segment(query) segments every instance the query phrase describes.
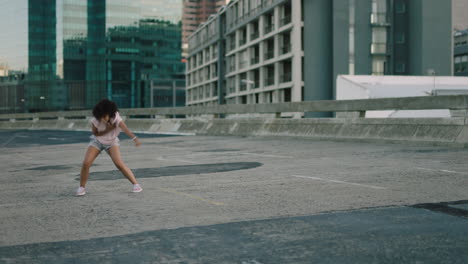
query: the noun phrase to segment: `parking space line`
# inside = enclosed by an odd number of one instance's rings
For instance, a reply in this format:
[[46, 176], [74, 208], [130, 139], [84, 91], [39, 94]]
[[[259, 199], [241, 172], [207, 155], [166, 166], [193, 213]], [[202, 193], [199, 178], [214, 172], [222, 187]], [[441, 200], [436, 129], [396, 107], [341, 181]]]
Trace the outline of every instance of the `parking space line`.
[[449, 173], [457, 174], [468, 175], [468, 173], [462, 172], [453, 171], [449, 170], [437, 169], [433, 169], [418, 167], [414, 167], [417, 169], [422, 170], [433, 171]]
[[0, 146], [3, 147], [4, 147], [13, 140], [17, 137], [17, 134], [15, 134], [13, 135]]
[[383, 187], [382, 187], [370, 185], [362, 184], [347, 182], [343, 181], [326, 179], [316, 177], [306, 176], [296, 175], [292, 175], [290, 176], [301, 178], [310, 179], [315, 180], [328, 182], [335, 183], [351, 185], [357, 186], [370, 188], [374, 189], [378, 189], [382, 190], [387, 188]]

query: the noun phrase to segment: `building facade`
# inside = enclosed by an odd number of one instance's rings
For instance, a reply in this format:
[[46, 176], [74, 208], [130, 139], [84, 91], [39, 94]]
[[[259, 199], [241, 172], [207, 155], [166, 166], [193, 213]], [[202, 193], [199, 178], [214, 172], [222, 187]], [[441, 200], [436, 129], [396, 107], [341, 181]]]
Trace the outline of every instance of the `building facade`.
[[183, 25], [182, 33], [183, 37], [183, 48], [184, 52], [182, 56], [187, 57], [188, 41], [188, 37], [195, 32], [199, 25], [204, 22], [208, 20], [209, 16], [216, 13], [221, 7], [227, 4], [228, 0], [183, 0], [183, 19], [182, 17]]
[[[302, 74], [302, 68], [303, 50], [301, 40], [303, 25], [303, 19], [300, 1], [231, 1], [229, 5], [199, 28], [189, 39], [190, 50], [187, 65], [187, 105], [206, 105], [223, 103], [234, 104], [261, 103], [300, 101], [303, 87]], [[300, 41], [291, 41], [296, 38]]]
[[[216, 103], [265, 103], [336, 99], [336, 77], [341, 74], [362, 75], [452, 75], [452, 36], [451, 1], [424, 0], [264, 0], [237, 0], [231, 2], [213, 18], [199, 28], [189, 39], [189, 55], [187, 65], [187, 105], [202, 105]], [[217, 56], [206, 61], [207, 54], [213, 57], [215, 49]]]
[[[156, 100], [150, 98], [150, 94], [159, 94], [151, 89], [151, 82], [179, 79], [186, 69], [181, 57], [182, 33], [181, 12], [182, 4], [174, 4], [175, 0], [167, 0], [166, 13], [157, 8], [165, 1], [158, 1], [157, 6], [153, 1], [141, 0], [128, 1], [124, 0], [23, 0], [14, 3], [4, 0], [0, 0], [0, 14], [11, 18], [10, 32], [0, 33], [0, 42], [7, 44], [0, 51], [0, 65], [7, 65], [11, 71], [24, 73], [24, 98], [17, 98], [18, 104], [23, 100], [25, 111], [80, 109], [90, 108], [102, 98], [108, 98], [117, 102], [120, 107], [148, 107]], [[185, 86], [183, 79], [177, 83], [181, 88]], [[185, 96], [179, 96], [179, 101], [184, 102]], [[177, 10], [170, 10], [171, 5]], [[9, 13], [20, 13], [14, 16]]]
[[454, 36], [454, 75], [457, 76], [468, 76], [468, 28], [467, 30], [461, 31], [456, 32]]

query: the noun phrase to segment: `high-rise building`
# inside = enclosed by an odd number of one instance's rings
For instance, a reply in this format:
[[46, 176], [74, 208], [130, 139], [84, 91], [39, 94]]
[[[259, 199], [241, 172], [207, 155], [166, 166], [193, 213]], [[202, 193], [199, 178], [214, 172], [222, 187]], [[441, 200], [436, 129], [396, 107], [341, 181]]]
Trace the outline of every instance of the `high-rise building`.
[[455, 47], [454, 54], [454, 75], [457, 76], [468, 76], [468, 28], [467, 30], [461, 31], [456, 32], [454, 36], [454, 49]]
[[335, 99], [335, 87], [336, 77], [340, 74], [373, 75], [452, 75], [452, 36], [451, 1], [425, 0], [267, 0], [263, 1], [251, 0], [234, 0], [189, 37], [189, 53], [187, 63], [187, 105], [206, 105], [225, 102], [229, 104], [262, 103]]
[[468, 7], [468, 1], [466, 0], [452, 0], [453, 7], [453, 27], [456, 31], [460, 31], [468, 28], [468, 11], [467, 13]]
[[186, 51], [188, 47], [188, 38], [197, 28], [200, 24], [208, 20], [209, 16], [216, 13], [217, 11], [229, 1], [225, 0], [183, 0], [183, 27], [182, 31], [183, 36], [183, 40], [184, 58], [187, 54], [186, 55]]
[[[24, 98], [17, 98], [16, 106], [22, 100], [25, 110], [31, 111], [91, 108], [98, 100], [106, 97], [117, 102], [120, 107], [148, 107], [153, 102], [150, 82], [178, 78], [185, 72], [185, 64], [181, 61], [182, 31], [181, 2], [170, 0], [159, 1], [137, 0], [28, 0], [12, 1], [0, 0], [0, 17], [9, 19], [2, 25], [6, 28], [0, 32], [0, 65], [7, 65], [10, 72], [22, 72], [24, 76]], [[185, 87], [183, 79], [177, 85]], [[184, 102], [185, 98], [181, 94], [179, 101]], [[4, 89], [0, 79], [0, 93]], [[163, 11], [161, 4], [166, 4]], [[4, 77], [6, 81], [12, 78]]]

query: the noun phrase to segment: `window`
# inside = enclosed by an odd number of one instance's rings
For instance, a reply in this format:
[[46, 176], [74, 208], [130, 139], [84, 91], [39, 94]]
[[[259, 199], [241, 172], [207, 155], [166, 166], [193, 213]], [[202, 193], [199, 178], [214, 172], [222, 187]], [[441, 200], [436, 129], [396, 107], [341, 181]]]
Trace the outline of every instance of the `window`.
[[400, 44], [404, 44], [405, 42], [405, 36], [404, 34], [400, 32], [401, 33], [397, 33], [395, 39], [396, 37], [396, 43]]
[[284, 102], [291, 102], [291, 88], [287, 88], [289, 89], [284, 89]]
[[247, 104], [247, 96], [241, 96], [240, 99], [240, 103], [243, 104]]
[[404, 73], [406, 69], [405, 70], [406, 66], [405, 63], [397, 63], [396, 66], [396, 72], [399, 73]]
[[395, 7], [396, 13], [401, 14], [405, 13], [406, 11], [406, 7], [405, 2], [399, 1], [395, 3], [396, 5]]

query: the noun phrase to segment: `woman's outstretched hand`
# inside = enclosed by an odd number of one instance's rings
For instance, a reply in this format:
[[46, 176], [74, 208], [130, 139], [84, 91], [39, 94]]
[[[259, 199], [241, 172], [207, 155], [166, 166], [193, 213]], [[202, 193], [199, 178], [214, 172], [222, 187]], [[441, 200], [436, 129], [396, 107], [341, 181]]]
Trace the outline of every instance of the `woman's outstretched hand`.
[[138, 147], [142, 144], [141, 143], [138, 138], [135, 138], [134, 142], [136, 147]]

